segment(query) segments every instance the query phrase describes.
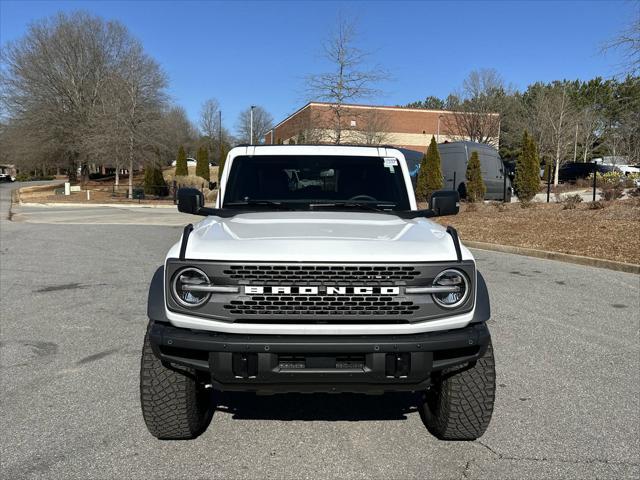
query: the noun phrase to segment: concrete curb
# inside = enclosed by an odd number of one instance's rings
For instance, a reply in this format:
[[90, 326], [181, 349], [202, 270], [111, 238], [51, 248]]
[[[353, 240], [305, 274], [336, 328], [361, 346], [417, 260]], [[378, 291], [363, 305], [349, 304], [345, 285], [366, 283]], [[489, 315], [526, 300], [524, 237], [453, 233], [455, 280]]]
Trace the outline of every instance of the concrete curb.
[[21, 191], [25, 193], [30, 192], [41, 191], [53, 189], [54, 190], [57, 188], [64, 187], [64, 182], [59, 183], [52, 183], [41, 185], [22, 186], [16, 189], [20, 192]]
[[640, 274], [640, 265], [600, 259], [589, 257], [533, 249], [521, 247], [463, 240], [464, 245], [470, 248], [500, 252], [559, 261], [576, 264], [619, 271], [636, 274]]
[[130, 203], [115, 204], [103, 203], [83, 203], [51, 202], [44, 203], [36, 202], [19, 202], [19, 205], [30, 207], [72, 207], [76, 208], [80, 207], [89, 208], [99, 207], [122, 208], [143, 208], [166, 209], [173, 209], [177, 211], [177, 206], [175, 205], [140, 204]]

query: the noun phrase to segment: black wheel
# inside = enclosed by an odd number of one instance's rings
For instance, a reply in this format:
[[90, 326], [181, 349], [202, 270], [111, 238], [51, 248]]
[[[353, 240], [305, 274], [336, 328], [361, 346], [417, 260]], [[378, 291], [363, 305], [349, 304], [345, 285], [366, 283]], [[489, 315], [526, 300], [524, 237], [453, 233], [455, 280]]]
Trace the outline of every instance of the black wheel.
[[495, 364], [491, 342], [484, 354], [475, 364], [456, 367], [443, 371], [440, 377], [434, 381], [432, 389], [428, 391], [422, 409], [422, 418], [428, 430], [436, 437], [443, 440], [474, 440], [482, 436], [488, 427], [492, 415], [495, 396]]
[[198, 375], [195, 370], [179, 366], [168, 368], [155, 356], [152, 350], [147, 332], [145, 336], [142, 353], [140, 379], [140, 393], [142, 412], [147, 428], [152, 435], [160, 439], [193, 439], [205, 431], [211, 419], [215, 406], [212, 398], [211, 391], [204, 388], [204, 383], [198, 379]]

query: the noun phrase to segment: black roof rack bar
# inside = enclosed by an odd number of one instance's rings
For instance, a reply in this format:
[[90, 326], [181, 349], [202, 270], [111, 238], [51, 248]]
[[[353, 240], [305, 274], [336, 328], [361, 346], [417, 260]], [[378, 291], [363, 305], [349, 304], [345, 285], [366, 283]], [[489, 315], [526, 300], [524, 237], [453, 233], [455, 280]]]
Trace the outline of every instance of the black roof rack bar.
[[448, 234], [452, 237], [457, 258], [457, 262], [461, 262], [462, 260], [461, 250], [460, 243], [457, 231], [454, 227], [448, 225], [446, 230]]
[[186, 250], [188, 242], [189, 237], [194, 228], [192, 224], [188, 224], [188, 225], [184, 227], [183, 233], [180, 250], [179, 259], [181, 260], [185, 260]]

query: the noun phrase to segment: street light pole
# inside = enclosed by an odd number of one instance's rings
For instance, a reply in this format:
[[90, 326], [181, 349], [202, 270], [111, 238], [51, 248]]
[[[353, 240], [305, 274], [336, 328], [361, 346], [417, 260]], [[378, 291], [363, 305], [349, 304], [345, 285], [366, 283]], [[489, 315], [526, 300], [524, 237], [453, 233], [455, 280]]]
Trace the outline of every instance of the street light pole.
[[253, 118], [253, 114], [255, 106], [253, 105], [251, 105], [250, 110], [250, 145], [253, 145], [254, 141], [254, 133]]

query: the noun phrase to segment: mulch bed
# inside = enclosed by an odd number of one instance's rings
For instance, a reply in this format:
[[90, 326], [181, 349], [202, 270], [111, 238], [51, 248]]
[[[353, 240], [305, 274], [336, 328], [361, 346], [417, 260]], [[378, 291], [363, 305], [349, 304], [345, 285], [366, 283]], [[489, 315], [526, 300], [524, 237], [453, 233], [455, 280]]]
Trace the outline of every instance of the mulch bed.
[[463, 204], [460, 212], [457, 216], [442, 217], [435, 219], [441, 224], [454, 226], [458, 231], [462, 240], [468, 240], [537, 249], [591, 257], [635, 264], [640, 264], [640, 198], [601, 203], [605, 205], [604, 209], [590, 210], [588, 203], [581, 203], [574, 210], [564, 209], [562, 204], [552, 203], [533, 203], [529, 208], [522, 208], [519, 203], [507, 204], [480, 204], [473, 206]]

